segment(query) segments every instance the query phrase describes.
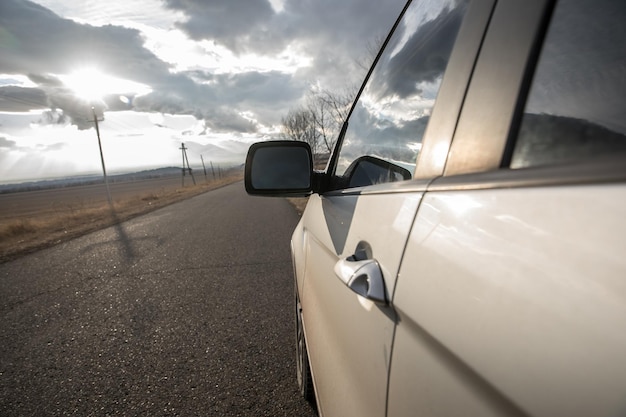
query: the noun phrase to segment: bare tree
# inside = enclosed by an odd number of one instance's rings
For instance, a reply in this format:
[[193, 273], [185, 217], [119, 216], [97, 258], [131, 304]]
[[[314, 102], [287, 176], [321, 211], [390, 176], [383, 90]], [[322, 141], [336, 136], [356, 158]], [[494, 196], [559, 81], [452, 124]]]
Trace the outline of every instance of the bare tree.
[[291, 109], [286, 116], [282, 118], [282, 136], [287, 139], [292, 140], [307, 142], [310, 146], [314, 154], [316, 154], [319, 146], [319, 141], [320, 135], [316, 128], [316, 114], [308, 108], [297, 108], [295, 109]]
[[308, 104], [309, 110], [316, 116], [312, 119], [316, 124], [316, 130], [319, 132], [321, 151], [331, 153], [337, 140], [342, 126], [347, 117], [350, 108], [357, 92], [356, 86], [339, 91], [321, 90], [311, 90], [308, 99]]
[[289, 140], [303, 141], [309, 143], [313, 152], [315, 164], [324, 162], [324, 157], [330, 154], [333, 150], [341, 130], [343, 124], [346, 119], [357, 91], [356, 86], [337, 92], [329, 90], [313, 89], [308, 93], [306, 107], [292, 108], [282, 120], [282, 137]]
[[[308, 142], [311, 146], [315, 156], [319, 158], [318, 152], [331, 154], [338, 139], [342, 127], [348, 116], [351, 107], [359, 90], [359, 85], [355, 84], [340, 90], [333, 90], [314, 87], [310, 90], [307, 96], [306, 107], [300, 107], [290, 110], [286, 116], [282, 118], [282, 136], [288, 139]], [[372, 39], [366, 46], [365, 53], [361, 59], [355, 59], [356, 66], [367, 72], [385, 39], [382, 35]]]
[[354, 59], [354, 61], [358, 67], [362, 69], [366, 73], [374, 61], [379, 51], [385, 42], [386, 36], [379, 34], [369, 40], [365, 46], [364, 53], [359, 57]]

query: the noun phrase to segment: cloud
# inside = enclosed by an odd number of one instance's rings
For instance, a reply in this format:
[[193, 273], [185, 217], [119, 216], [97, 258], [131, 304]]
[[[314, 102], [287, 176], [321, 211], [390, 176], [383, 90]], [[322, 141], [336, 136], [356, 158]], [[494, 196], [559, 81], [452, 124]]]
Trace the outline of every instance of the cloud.
[[62, 18], [45, 8], [27, 0], [3, 0], [0, 4], [0, 26], [4, 35], [2, 45], [3, 58], [0, 64], [0, 73], [35, 74], [68, 74], [86, 63], [97, 65], [104, 71], [133, 80], [157, 79], [165, 76], [168, 72], [168, 65], [161, 61], [153, 54], [143, 47], [144, 40], [138, 30], [110, 25], [98, 27], [77, 23], [71, 20]]
[[275, 12], [268, 0], [232, 0], [227, 2], [219, 0], [165, 0], [165, 5], [174, 10], [181, 12], [186, 16], [186, 20], [177, 23], [178, 27], [185, 31], [193, 40], [210, 40], [225, 46], [236, 53], [253, 52], [260, 55], [280, 52], [292, 42], [315, 55], [334, 54], [338, 52], [354, 52], [354, 46], [362, 47], [366, 41], [386, 34], [405, 3], [405, 0], [395, 0], [383, 2], [372, 0], [348, 0], [340, 2], [333, 0], [320, 0], [314, 1], [286, 0], [280, 12]]
[[46, 146], [46, 151], [60, 151], [65, 149], [69, 146], [65, 143], [59, 142], [61, 143], [56, 143]]
[[[461, 22], [465, 11], [464, 7], [444, 8], [436, 18], [423, 24], [401, 47], [399, 51], [390, 57], [386, 56], [389, 62], [384, 66], [385, 70], [377, 72], [376, 79], [372, 84], [381, 86], [376, 94], [379, 98], [394, 95], [404, 98], [421, 93], [421, 84], [434, 82], [443, 75]], [[403, 40], [403, 31], [407, 28], [401, 27], [394, 37], [396, 44]], [[398, 45], [391, 44], [389, 50], [394, 52]]]
[[[367, 44], [386, 35], [404, 4], [404, 0], [394, 0], [382, 2], [375, 0], [349, 0], [338, 2], [334, 0], [319, 0], [315, 1], [287, 0], [281, 12], [275, 13], [267, 0], [244, 1], [166, 0], [167, 6], [187, 15], [187, 20], [177, 25], [194, 39], [213, 41], [225, 46], [236, 54], [277, 55], [290, 46], [297, 51], [312, 58], [312, 64], [299, 72], [299, 76], [311, 82], [321, 81], [330, 88], [342, 87], [349, 83], [360, 83], [364, 74], [357, 61], [367, 54]], [[373, 58], [366, 56], [366, 60]]]
[[[213, 74], [201, 71], [187, 73], [178, 75], [178, 80], [172, 76], [175, 85], [169, 86], [163, 85], [149, 94], [135, 98], [133, 105], [136, 110], [178, 114], [191, 114], [206, 121], [206, 126], [219, 132], [223, 132], [230, 128], [237, 132], [252, 132], [260, 125], [270, 126], [279, 123], [286, 107], [298, 100], [309, 86], [289, 74], [277, 71], [263, 72], [252, 71], [235, 74]], [[244, 112], [254, 113], [257, 123], [252, 123], [239, 115]]]
[[56, 109], [46, 111], [41, 114], [41, 118], [38, 120], [37, 124], [41, 126], [52, 125], [59, 125], [63, 126], [68, 124], [71, 122], [68, 118], [63, 112]]
[[4, 137], [0, 137], [0, 149], [4, 148], [11, 149], [15, 148], [17, 144], [15, 141], [9, 140]]
[[[352, 0], [341, 2], [326, 0], [307, 2], [287, 0], [279, 12], [275, 11], [268, 0], [207, 1], [203, 0], [166, 0], [163, 5], [180, 13], [172, 14], [172, 19], [180, 18], [176, 26], [194, 40], [207, 41], [225, 46], [236, 54], [284, 60], [292, 65], [284, 70], [263, 71], [240, 68], [235, 72], [221, 71], [216, 55], [217, 70], [198, 67], [186, 72], [177, 72], [174, 65], [164, 61], [146, 46], [148, 33], [138, 29], [114, 25], [93, 26], [61, 17], [48, 9], [28, 0], [1, 0], [0, 5], [0, 48], [2, 55], [0, 74], [28, 75], [34, 86], [11, 86], [0, 89], [0, 110], [10, 111], [49, 108], [64, 116], [81, 129], [91, 128], [90, 107], [64, 85], [61, 77], [70, 74], [82, 66], [94, 66], [107, 75], [149, 86], [152, 93], [138, 95], [132, 91], [116, 91], [104, 98], [102, 105], [108, 111], [130, 110], [192, 115], [205, 120], [206, 127], [217, 132], [233, 131], [241, 133], [258, 131], [278, 124], [289, 108], [301, 103], [312, 84], [321, 84], [326, 88], [342, 88], [349, 84], [360, 84], [364, 71], [356, 62], [369, 41], [386, 33], [402, 6], [403, 0], [382, 3], [376, 0]], [[308, 59], [301, 62], [286, 58], [293, 52]], [[208, 56], [215, 52], [196, 44]]]
[[[180, 22], [176, 25], [186, 32], [194, 40], [209, 39], [225, 46], [234, 52], [249, 51], [252, 47], [263, 45], [268, 46], [270, 39], [276, 42], [276, 38], [272, 36], [272, 19], [275, 14], [269, 1], [265, 0], [165, 0], [166, 7], [184, 12], [187, 17], [185, 21]], [[281, 45], [276, 48], [281, 49]]]
[[[278, 71], [215, 75], [202, 72], [172, 73], [170, 65], [160, 60], [143, 46], [143, 39], [137, 30], [114, 26], [93, 27], [61, 18], [43, 7], [27, 1], [4, 0], [0, 5], [0, 27], [16, 41], [2, 46], [8, 53], [0, 63], [0, 73], [28, 73], [31, 81], [40, 87], [35, 89], [5, 87], [0, 93], [4, 99], [0, 104], [2, 110], [20, 111], [29, 110], [28, 103], [34, 103], [30, 109], [47, 107], [60, 110], [81, 129], [91, 128], [90, 108], [53, 74], [69, 74], [85, 63], [95, 62], [102, 72], [151, 86], [153, 93], [135, 98], [132, 92], [122, 92], [106, 97], [104, 101], [108, 111], [134, 109], [138, 111], [153, 111], [176, 114], [191, 114], [208, 119], [206, 125], [221, 132], [231, 127], [237, 132], [249, 132], [258, 125], [239, 116], [240, 112], [260, 110], [257, 118], [261, 124], [274, 124], [280, 120], [279, 110], [300, 97], [305, 87], [303, 83], [294, 81], [290, 75]], [[125, 104], [119, 100], [120, 93], [129, 97]], [[247, 19], [247, 12], [237, 14], [237, 19]], [[187, 7], [201, 7], [191, 2], [186, 2]], [[233, 36], [232, 32], [224, 32], [223, 36]], [[271, 6], [265, 14], [273, 13]]]
[[[34, 88], [14, 86], [8, 86], [0, 87], [0, 111], [11, 112], [24, 112], [41, 109], [50, 109], [42, 113], [42, 117], [39, 124], [46, 125], [62, 125], [73, 123], [80, 129], [86, 129], [94, 126], [91, 121], [93, 117], [90, 106], [68, 89], [55, 77], [33, 75], [29, 78], [34, 82], [40, 84], [40, 88]], [[102, 115], [104, 107], [110, 110], [127, 110], [130, 106], [120, 101], [119, 96], [107, 96], [102, 103], [96, 104], [97, 114]]]
[[5, 86], [0, 88], [0, 111], [6, 111], [23, 112], [35, 109], [40, 109], [47, 108], [47, 97], [44, 91], [39, 88], [30, 88], [15, 86]]
[[245, 118], [240, 114], [228, 109], [221, 108], [203, 114], [205, 121], [205, 126], [214, 132], [221, 133], [227, 132], [250, 133], [257, 131], [257, 125], [255, 122]]
[[57, 78], [59, 77], [42, 74], [31, 74], [27, 75], [29, 79], [42, 87], [59, 88], [63, 87], [63, 82], [62, 84], [61, 80]]
[[[32, 108], [41, 108], [45, 105], [60, 109], [81, 129], [91, 127], [83, 121], [89, 117], [89, 107], [69, 89], [65, 87], [60, 79], [52, 74], [70, 74], [85, 65], [97, 66], [103, 72], [134, 81], [153, 84], [167, 84], [170, 78], [169, 65], [158, 59], [154, 54], [143, 47], [143, 38], [138, 30], [114, 26], [93, 27], [61, 18], [49, 10], [29, 1], [3, 0], [0, 4], [0, 29], [3, 34], [1, 47], [4, 58], [0, 61], [0, 73], [13, 74], [28, 74], [31, 81], [39, 85], [36, 89], [21, 89], [6, 87], [2, 89], [3, 97], [8, 99], [1, 104], [4, 110], [23, 111], [30, 101]], [[24, 95], [18, 96], [18, 91]]]

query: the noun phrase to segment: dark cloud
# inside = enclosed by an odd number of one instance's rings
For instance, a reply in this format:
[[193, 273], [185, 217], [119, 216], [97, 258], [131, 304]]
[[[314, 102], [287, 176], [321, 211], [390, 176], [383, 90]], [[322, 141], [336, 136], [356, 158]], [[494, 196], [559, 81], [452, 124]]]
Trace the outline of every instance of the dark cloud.
[[311, 81], [319, 81], [325, 88], [340, 89], [350, 85], [360, 84], [380, 45], [379, 41], [385, 37], [405, 4], [404, 0], [377, 1], [373, 0], [352, 0], [346, 1], [324, 0], [310, 1], [288, 0], [285, 5], [285, 11], [277, 18], [284, 21], [279, 27], [283, 28], [282, 36], [288, 39], [293, 39], [293, 45], [313, 59], [312, 65], [302, 71], [300, 75]]
[[351, 133], [360, 141], [367, 144], [371, 144], [382, 143], [392, 145], [396, 145], [400, 148], [405, 148], [409, 137], [418, 140], [422, 137], [428, 124], [429, 116], [425, 116], [412, 119], [395, 122], [379, 117], [369, 112], [365, 107], [358, 105], [355, 109], [351, 121], [351, 129], [355, 132]]
[[140, 82], [162, 78], [168, 74], [169, 66], [143, 47], [144, 40], [138, 30], [109, 25], [101, 27], [79, 24], [73, 21], [61, 18], [49, 10], [27, 0], [3, 0], [0, 4], [0, 27], [3, 33], [2, 48], [3, 58], [0, 62], [0, 73], [14, 73], [47, 74], [51, 73], [66, 74], [85, 64], [95, 65], [105, 72], [128, 79]]
[[275, 12], [268, 0], [164, 0], [167, 7], [185, 13], [186, 19], [177, 25], [195, 40], [204, 39], [214, 41], [227, 47], [236, 53], [243, 52], [254, 52], [261, 54], [281, 52], [289, 43], [295, 43], [315, 55], [352, 53], [370, 39], [386, 34], [391, 25], [404, 5], [405, 0], [394, 0], [382, 2], [374, 0], [353, 0], [349, 1], [323, 0], [310, 1], [286, 0], [283, 11]]
[[28, 111], [32, 109], [48, 108], [47, 97], [44, 91], [39, 88], [28, 88], [16, 86], [5, 86], [0, 88], [0, 111]]
[[220, 101], [228, 105], [244, 102], [250, 103], [252, 105], [261, 105], [264, 103], [281, 103], [290, 102], [299, 98], [306, 88], [306, 84], [300, 83], [289, 74], [274, 71], [272, 72], [250, 72], [235, 74], [222, 74], [213, 76], [211, 81], [214, 81], [214, 90]]
[[[446, 8], [434, 19], [425, 23], [406, 41], [401, 50], [382, 65], [383, 71], [378, 71], [374, 83], [381, 88], [375, 93], [379, 98], [396, 94], [399, 98], [405, 98], [421, 92], [418, 84], [433, 82], [443, 75], [459, 28], [465, 12], [465, 7], [461, 6], [450, 9]], [[398, 42], [402, 37], [404, 28], [400, 28], [391, 41]], [[393, 42], [388, 51], [395, 51]]]
[[313, 58], [311, 67], [295, 71], [250, 72], [237, 74], [213, 74], [201, 71], [178, 73], [144, 46], [144, 35], [135, 29], [111, 25], [96, 27], [62, 18], [51, 11], [28, 0], [0, 0], [0, 73], [28, 75], [37, 88], [1, 90], [5, 101], [0, 101], [0, 109], [23, 112], [31, 102], [34, 108], [49, 107], [82, 129], [91, 127], [89, 107], [63, 85], [62, 81], [52, 74], [69, 74], [84, 65], [98, 67], [103, 73], [149, 86], [153, 92], [139, 97], [129, 91], [122, 91], [105, 98], [102, 104], [109, 111], [123, 110], [152, 111], [176, 114], [190, 114], [205, 120], [208, 128], [221, 131], [251, 132], [260, 127], [276, 125], [287, 110], [302, 101], [311, 84], [319, 82], [326, 88], [342, 88], [348, 83], [360, 83], [364, 72], [355, 62], [369, 41], [385, 34], [405, 1], [395, 0], [383, 3], [376, 0], [355, 0], [340, 2], [321, 0], [315, 2], [287, 1], [282, 12], [276, 13], [267, 0], [165, 0], [166, 7], [183, 12], [186, 18], [176, 24], [193, 39], [216, 42], [239, 54], [249, 52], [277, 57], [288, 48]]
[[203, 115], [205, 120], [205, 126], [215, 132], [223, 132], [254, 133], [257, 129], [257, 125], [256, 123], [245, 118], [236, 112], [225, 108], [219, 108], [208, 112]]
[[250, 50], [251, 45], [260, 45], [270, 40], [277, 41], [273, 34], [271, 21], [274, 16], [274, 12], [268, 0], [164, 0], [167, 7], [184, 12], [187, 17], [187, 21], [179, 22], [177, 26], [186, 32], [194, 40], [209, 39], [228, 48], [237, 53]]
[[287, 35], [295, 35], [297, 39], [302, 40], [321, 54], [330, 51], [336, 52], [340, 50], [345, 53], [353, 53], [359, 50], [370, 40], [386, 35], [405, 3], [404, 0], [385, 1], [387, 2], [356, 0], [346, 1], [324, 0], [310, 1], [288, 0], [285, 5], [285, 10], [279, 17], [285, 21], [283, 27]]
[[[207, 126], [213, 130], [223, 132], [231, 128], [237, 132], [253, 132], [259, 125], [241, 116], [240, 112], [252, 112], [262, 125], [273, 125], [279, 123], [286, 108], [301, 97], [309, 86], [290, 75], [276, 71], [266, 72], [248, 72], [236, 74], [212, 74], [202, 71], [195, 71], [182, 76], [175, 89], [162, 86], [151, 93], [136, 98], [133, 103], [133, 107], [138, 110], [178, 114], [190, 114], [205, 121]], [[195, 79], [198, 83], [190, 82]]]
[[405, 0], [391, 0], [383, 2], [375, 0], [353, 0], [349, 1], [323, 0], [309, 1], [287, 0], [282, 11], [275, 14], [267, 0], [245, 1], [166, 0], [168, 6], [184, 13], [188, 20], [178, 25], [194, 39], [204, 39], [217, 42], [237, 53], [246, 52], [275, 55], [285, 50], [288, 45], [313, 59], [311, 67], [298, 75], [312, 82], [320, 81], [331, 88], [344, 86], [348, 83], [359, 83], [364, 75], [360, 65], [364, 58], [368, 66], [373, 56], [365, 50], [368, 43], [385, 36], [405, 3]]

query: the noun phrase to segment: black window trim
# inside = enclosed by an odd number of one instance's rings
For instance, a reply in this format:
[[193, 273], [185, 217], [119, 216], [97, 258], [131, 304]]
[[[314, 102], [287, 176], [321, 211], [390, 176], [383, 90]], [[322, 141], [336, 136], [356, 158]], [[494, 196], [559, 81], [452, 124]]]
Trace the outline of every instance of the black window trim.
[[557, 0], [548, 0], [546, 6], [546, 10], [539, 24], [537, 32], [534, 37], [533, 44], [525, 68], [520, 90], [507, 136], [500, 164], [500, 168], [509, 169], [523, 118], [526, 105], [534, 77], [552, 17]]
[[333, 177], [334, 179], [338, 161], [339, 155], [351, 116], [374, 70], [389, 42], [400, 23], [413, 0], [407, 0], [403, 8], [386, 37], [371, 65], [353, 101], [345, 120], [344, 121], [340, 132], [327, 166], [327, 175], [329, 184], [332, 188]]

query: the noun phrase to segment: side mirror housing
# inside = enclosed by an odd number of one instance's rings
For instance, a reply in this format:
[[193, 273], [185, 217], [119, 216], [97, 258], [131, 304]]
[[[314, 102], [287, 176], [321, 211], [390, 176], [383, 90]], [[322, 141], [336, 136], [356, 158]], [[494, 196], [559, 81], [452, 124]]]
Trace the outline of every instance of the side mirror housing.
[[313, 189], [313, 174], [312, 153], [309, 145], [305, 142], [293, 141], [269, 141], [255, 143], [249, 148], [245, 165], [245, 188], [248, 194], [254, 195], [277, 196], [306, 196], [311, 194]]

